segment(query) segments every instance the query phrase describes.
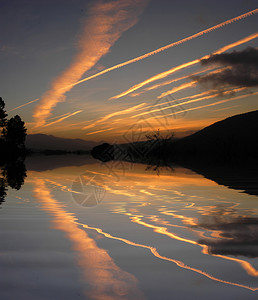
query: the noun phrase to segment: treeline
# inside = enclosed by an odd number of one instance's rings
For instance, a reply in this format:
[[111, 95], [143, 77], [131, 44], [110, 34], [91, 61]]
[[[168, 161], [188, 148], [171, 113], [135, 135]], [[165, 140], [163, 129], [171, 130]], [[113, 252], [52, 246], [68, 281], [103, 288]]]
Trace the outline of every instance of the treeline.
[[25, 145], [26, 135], [27, 130], [24, 122], [19, 115], [17, 115], [9, 119], [8, 120], [8, 115], [5, 110], [5, 103], [0, 96], [0, 162], [8, 157], [13, 156], [25, 155], [26, 151]]

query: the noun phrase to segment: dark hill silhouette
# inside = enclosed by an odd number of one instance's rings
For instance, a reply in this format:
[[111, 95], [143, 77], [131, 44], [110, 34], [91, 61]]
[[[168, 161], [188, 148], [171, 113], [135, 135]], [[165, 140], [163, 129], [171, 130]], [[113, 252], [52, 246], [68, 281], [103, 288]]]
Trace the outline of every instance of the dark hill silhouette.
[[62, 138], [51, 135], [39, 134], [31, 134], [27, 135], [26, 143], [26, 147], [34, 151], [51, 150], [55, 150], [74, 151], [81, 150], [85, 151], [90, 149], [98, 144], [100, 144], [96, 142], [83, 140], [81, 139], [74, 139]]
[[249, 158], [258, 158], [258, 110], [250, 112], [236, 115], [215, 123], [191, 135], [181, 139], [169, 145], [170, 152], [176, 157], [184, 158], [189, 157], [194, 157], [203, 159], [204, 157], [210, 160], [228, 161], [237, 159], [242, 161]]

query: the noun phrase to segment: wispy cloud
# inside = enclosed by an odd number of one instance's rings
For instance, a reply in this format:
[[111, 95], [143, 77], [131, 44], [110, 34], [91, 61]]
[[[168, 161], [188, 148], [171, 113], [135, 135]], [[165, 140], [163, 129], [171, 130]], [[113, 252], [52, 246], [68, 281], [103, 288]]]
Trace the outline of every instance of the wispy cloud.
[[45, 124], [45, 120], [50, 114], [53, 108], [60, 102], [65, 101], [65, 95], [82, 76], [87, 71], [91, 69], [104, 55], [108, 53], [113, 44], [117, 41], [124, 32], [136, 24], [138, 17], [147, 1], [127, 0], [121, 0], [119, 1], [97, 1], [90, 9], [88, 17], [85, 22], [83, 31], [78, 42], [78, 53], [69, 67], [53, 81], [51, 87], [42, 97], [34, 112], [34, 118], [37, 126], [41, 126]]

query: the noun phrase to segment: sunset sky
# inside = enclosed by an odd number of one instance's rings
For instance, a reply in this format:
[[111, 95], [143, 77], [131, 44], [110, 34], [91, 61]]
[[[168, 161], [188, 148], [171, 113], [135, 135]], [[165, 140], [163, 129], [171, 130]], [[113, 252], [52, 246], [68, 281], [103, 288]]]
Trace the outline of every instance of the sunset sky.
[[70, 138], [79, 138], [96, 141], [123, 142], [133, 139], [143, 139], [145, 134], [159, 129], [165, 135], [175, 131], [177, 136], [184, 136], [215, 122], [229, 116], [258, 109], [257, 69], [258, 14], [257, 1], [253, 0], [206, 1], [202, 0], [122, 0], [118, 1], [60, 0], [0, 0], [0, 64], [1, 68], [0, 95], [5, 101], [9, 117], [19, 114], [26, 123], [29, 133], [41, 133]]

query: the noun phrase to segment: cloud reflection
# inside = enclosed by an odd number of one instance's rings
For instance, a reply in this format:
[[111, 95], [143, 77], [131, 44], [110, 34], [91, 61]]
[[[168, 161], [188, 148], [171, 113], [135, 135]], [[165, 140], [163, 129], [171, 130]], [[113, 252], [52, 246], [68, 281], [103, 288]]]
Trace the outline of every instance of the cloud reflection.
[[144, 299], [142, 292], [138, 289], [136, 277], [122, 270], [115, 264], [113, 260], [108, 254], [106, 250], [99, 248], [94, 240], [88, 236], [85, 230], [78, 227], [76, 219], [71, 213], [67, 212], [64, 208], [51, 194], [44, 180], [37, 178], [34, 181], [34, 196], [42, 205], [42, 209], [48, 212], [53, 218], [54, 228], [63, 231], [71, 242], [74, 250], [78, 253], [78, 264], [82, 269], [84, 277], [90, 284], [92, 288], [85, 290], [87, 298], [99, 300], [104, 299]]

